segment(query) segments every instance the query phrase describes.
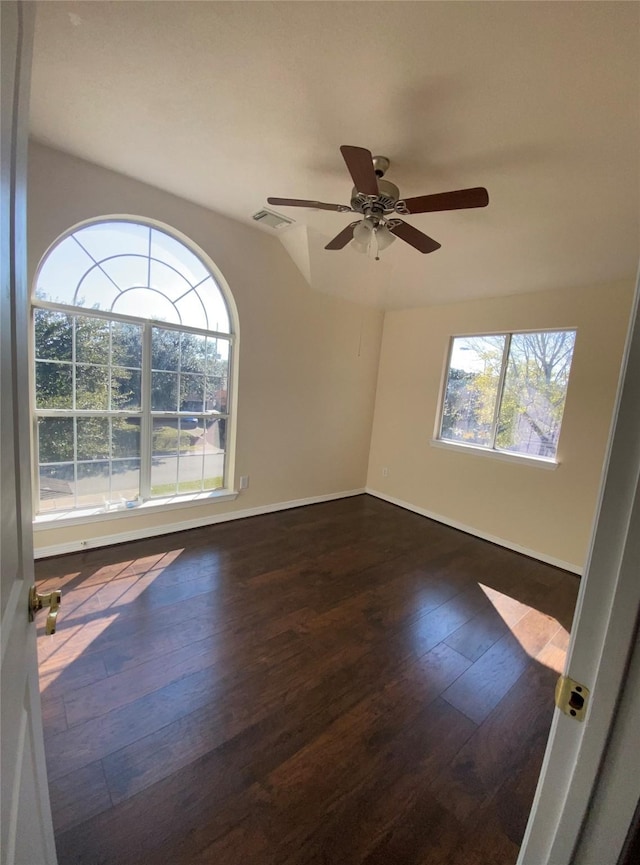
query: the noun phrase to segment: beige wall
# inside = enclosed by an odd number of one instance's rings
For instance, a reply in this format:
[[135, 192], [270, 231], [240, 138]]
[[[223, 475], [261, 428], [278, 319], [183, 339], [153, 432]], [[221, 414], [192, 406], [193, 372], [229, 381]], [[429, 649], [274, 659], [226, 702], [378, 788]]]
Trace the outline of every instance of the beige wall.
[[383, 313], [312, 291], [276, 238], [149, 186], [34, 143], [29, 156], [29, 256], [30, 278], [47, 247], [68, 228], [88, 218], [120, 214], [144, 216], [168, 224], [188, 236], [210, 256], [226, 278], [237, 304], [240, 326], [238, 424], [235, 475], [250, 475], [250, 488], [233, 502], [193, 507], [157, 514], [127, 512], [127, 518], [35, 533], [36, 549], [99, 535], [112, 535], [230, 511], [359, 489], [365, 485]]
[[[31, 277], [45, 249], [69, 227], [89, 218], [117, 214], [138, 215], [163, 222], [187, 235], [207, 253], [224, 274], [237, 303], [240, 325], [238, 427], [235, 476], [249, 474], [251, 487], [233, 502], [193, 506], [159, 514], [132, 512], [123, 519], [37, 532], [35, 542], [40, 549], [81, 539], [149, 529], [231, 512], [368, 487], [433, 515], [578, 569], [583, 566], [593, 517], [632, 296], [633, 282], [386, 313], [381, 355], [382, 314], [311, 290], [277, 239], [154, 188], [34, 143], [29, 152], [29, 263]], [[449, 336], [453, 334], [576, 326], [578, 335], [559, 449], [560, 468], [553, 471], [430, 447]]]
[[[585, 561], [611, 419], [633, 291], [631, 282], [386, 313], [368, 475], [368, 488], [473, 530], [579, 569]], [[444, 363], [451, 335], [575, 326], [577, 338], [558, 452], [559, 467], [554, 471], [431, 446]], [[388, 476], [383, 478], [382, 467], [388, 467]]]

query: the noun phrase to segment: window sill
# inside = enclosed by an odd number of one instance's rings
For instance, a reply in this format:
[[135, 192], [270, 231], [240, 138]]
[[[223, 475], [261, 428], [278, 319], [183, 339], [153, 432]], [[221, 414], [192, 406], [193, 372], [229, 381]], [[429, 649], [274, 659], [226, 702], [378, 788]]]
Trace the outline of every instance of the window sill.
[[209, 492], [155, 499], [143, 503], [133, 508], [125, 508], [106, 511], [102, 508], [92, 508], [70, 511], [59, 511], [35, 516], [33, 522], [33, 531], [41, 531], [61, 527], [79, 525], [96, 522], [116, 520], [143, 514], [153, 514], [193, 507], [195, 505], [215, 504], [235, 500], [238, 495], [237, 491], [224, 489]]
[[445, 441], [441, 439], [432, 439], [430, 442], [431, 446], [458, 451], [464, 453], [478, 455], [495, 459], [548, 470], [553, 470], [557, 469], [560, 463], [555, 459], [512, 453], [490, 449], [478, 446], [454, 442]]

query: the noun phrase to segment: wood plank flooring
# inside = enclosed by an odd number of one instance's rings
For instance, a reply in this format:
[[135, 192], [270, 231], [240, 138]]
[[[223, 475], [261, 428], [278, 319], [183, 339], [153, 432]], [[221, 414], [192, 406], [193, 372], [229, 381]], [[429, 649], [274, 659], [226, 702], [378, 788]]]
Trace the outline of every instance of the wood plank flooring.
[[55, 637], [39, 636], [41, 686], [49, 778], [60, 865], [246, 865], [514, 865], [533, 796], [552, 715], [554, 682], [563, 665], [578, 586], [578, 578], [365, 495], [36, 563], [41, 588], [62, 587], [63, 601]]

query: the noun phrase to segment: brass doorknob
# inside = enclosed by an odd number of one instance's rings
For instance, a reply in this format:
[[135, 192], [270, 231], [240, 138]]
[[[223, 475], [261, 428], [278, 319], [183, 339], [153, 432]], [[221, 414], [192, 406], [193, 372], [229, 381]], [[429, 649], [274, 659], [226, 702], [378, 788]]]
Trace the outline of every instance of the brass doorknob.
[[29, 599], [29, 621], [33, 621], [37, 612], [48, 607], [45, 631], [47, 635], [53, 635], [56, 630], [57, 617], [61, 601], [61, 591], [57, 590], [47, 593], [38, 593], [35, 584], [30, 588]]

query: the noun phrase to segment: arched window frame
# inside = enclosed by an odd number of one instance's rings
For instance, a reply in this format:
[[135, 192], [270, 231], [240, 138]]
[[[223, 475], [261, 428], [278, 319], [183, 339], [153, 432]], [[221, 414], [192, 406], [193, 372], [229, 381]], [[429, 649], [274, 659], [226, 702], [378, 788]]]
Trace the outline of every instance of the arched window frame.
[[[134, 507], [171, 508], [191, 505], [195, 501], [225, 500], [237, 497], [233, 487], [235, 460], [235, 425], [237, 398], [238, 313], [232, 293], [221, 271], [203, 250], [189, 238], [169, 225], [144, 217], [128, 215], [106, 215], [83, 221], [69, 228], [52, 243], [41, 258], [34, 277], [31, 296], [32, 338], [31, 356], [30, 395], [33, 425], [32, 430], [34, 477], [34, 509], [37, 522], [110, 518], [116, 512]], [[141, 372], [141, 404], [139, 412], [125, 410], [118, 414], [140, 415], [140, 479], [139, 498], [131, 499], [112, 495], [102, 504], [79, 505], [75, 489], [73, 506], [39, 512], [40, 495], [38, 447], [38, 420], [45, 417], [74, 418], [74, 480], [77, 476], [77, 447], [76, 418], [88, 416], [114, 417], [114, 411], [83, 411], [77, 408], [75, 394], [75, 323], [74, 328], [74, 406], [69, 409], [47, 409], [36, 406], [36, 372], [35, 318], [38, 309], [66, 315], [140, 326], [143, 333]], [[110, 223], [128, 223], [149, 229], [150, 234], [154, 230], [177, 243], [194, 256], [207, 272], [204, 282], [210, 278], [224, 304], [228, 320], [228, 329], [213, 330], [147, 316], [130, 315], [107, 309], [100, 309], [40, 299], [36, 295], [40, 276], [51, 254], [64, 241], [86, 228]], [[151, 406], [151, 340], [154, 329], [228, 342], [226, 411], [206, 411], [206, 395], [202, 412], [184, 409], [179, 402], [175, 411], [153, 410]], [[212, 488], [181, 492], [178, 474], [175, 492], [153, 494], [151, 488], [151, 468], [153, 461], [152, 437], [154, 418], [170, 416], [178, 420], [181, 427], [183, 419], [198, 415], [226, 424], [226, 440], [223, 457], [222, 483]], [[113, 256], [109, 256], [89, 267], [94, 268]], [[140, 286], [157, 292], [151, 285]], [[133, 286], [128, 286], [121, 291], [125, 293]], [[110, 355], [109, 370], [113, 366]]]

